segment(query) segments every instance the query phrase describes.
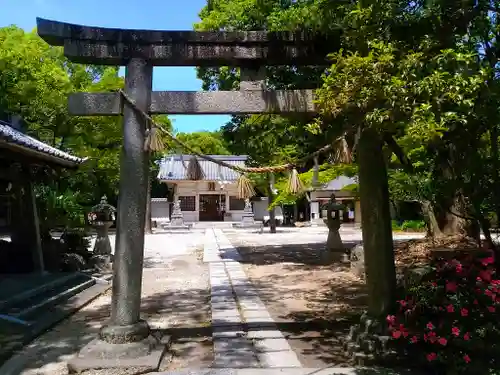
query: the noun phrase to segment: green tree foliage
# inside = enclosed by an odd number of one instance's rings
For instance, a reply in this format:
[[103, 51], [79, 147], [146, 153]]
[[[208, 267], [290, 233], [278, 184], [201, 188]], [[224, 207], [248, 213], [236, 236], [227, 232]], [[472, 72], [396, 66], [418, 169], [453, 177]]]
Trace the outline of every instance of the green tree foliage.
[[[69, 115], [67, 111], [67, 98], [72, 92], [83, 91], [95, 92], [104, 91], [115, 91], [123, 87], [123, 79], [118, 76], [118, 68], [82, 65], [69, 62], [63, 55], [62, 48], [49, 47], [35, 32], [26, 32], [14, 26], [0, 28], [0, 115], [16, 114], [21, 116], [27, 125], [26, 132], [51, 145], [89, 159], [76, 171], [61, 171], [58, 177], [52, 178], [47, 184], [38, 188], [38, 196], [44, 222], [64, 225], [64, 221], [59, 220], [63, 216], [70, 220], [67, 224], [76, 225], [82, 222], [85, 211], [98, 202], [102, 195], [106, 195], [111, 203], [116, 204], [119, 176], [119, 162], [122, 138], [122, 126], [120, 117], [77, 117]], [[167, 116], [159, 116], [155, 119], [168, 129], [173, 130], [170, 121]], [[164, 143], [169, 147], [169, 139], [162, 136]], [[152, 160], [159, 157], [153, 154]]]
[[[484, 218], [500, 215], [500, 197], [492, 193], [499, 182], [498, 127], [498, 66], [498, 17], [500, 6], [499, 1], [453, 2], [441, 0], [423, 1], [328, 1], [322, 0], [276, 1], [243, 0], [235, 1], [213, 0], [200, 12], [201, 21], [194, 28], [201, 30], [312, 30], [332, 36], [341, 29], [340, 50], [332, 46], [332, 65], [327, 71], [316, 68], [268, 67], [268, 86], [274, 88], [321, 87], [317, 92], [318, 104], [322, 109], [321, 116], [312, 122], [308, 119], [291, 119], [274, 116], [265, 121], [249, 117], [236, 118], [222, 129], [230, 148], [243, 149], [258, 164], [270, 164], [297, 158], [345, 134], [348, 146], [355, 149], [358, 131], [367, 126], [376, 128], [384, 139], [389, 170], [389, 184], [393, 200], [409, 199], [420, 201], [435, 234], [465, 232], [474, 234], [470, 225], [478, 221], [488, 225]], [[224, 68], [198, 69], [206, 89], [232, 89], [238, 86], [239, 70]], [[289, 125], [299, 130], [293, 137], [284, 137]], [[334, 162], [334, 155], [329, 155], [322, 161]], [[303, 172], [311, 168], [310, 164], [304, 167]]]
[[[226, 155], [230, 154], [227, 149], [227, 145], [220, 132], [198, 131], [200, 132], [186, 133], [177, 133], [176, 137], [194, 151], [202, 154], [219, 155]], [[187, 153], [187, 150], [177, 150], [174, 146], [174, 153], [180, 152]]]

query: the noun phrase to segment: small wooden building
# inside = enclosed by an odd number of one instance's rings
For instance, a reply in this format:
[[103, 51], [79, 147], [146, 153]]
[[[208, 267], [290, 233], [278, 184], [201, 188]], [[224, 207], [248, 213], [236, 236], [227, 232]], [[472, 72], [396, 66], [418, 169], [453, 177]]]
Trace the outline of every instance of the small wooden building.
[[[50, 176], [50, 172], [56, 171], [61, 168], [76, 168], [85, 160], [48, 145], [34, 138], [23, 133], [18, 125], [0, 121], [0, 230], [5, 237], [2, 241], [0, 248], [0, 255], [3, 265], [0, 273], [31, 273], [29, 272], [44, 273], [44, 264], [39, 223], [34, 187], [34, 183]], [[9, 260], [9, 267], [4, 263], [5, 258]], [[10, 236], [10, 242], [6, 241]]]
[[[231, 169], [203, 159], [197, 158], [203, 172], [203, 180], [191, 180], [187, 178], [187, 168], [191, 155], [167, 155], [160, 163], [160, 168], [158, 176], [159, 181], [168, 185], [173, 192], [172, 197], [181, 201], [181, 208], [186, 222], [210, 221], [240, 221], [244, 210], [244, 200], [237, 198], [237, 181], [239, 177], [239, 173]], [[247, 155], [211, 155], [211, 157], [225, 162], [232, 165], [245, 166]], [[153, 199], [152, 203], [154, 214], [159, 217], [169, 217], [169, 205], [162, 199]], [[157, 211], [162, 207], [162, 212]]]

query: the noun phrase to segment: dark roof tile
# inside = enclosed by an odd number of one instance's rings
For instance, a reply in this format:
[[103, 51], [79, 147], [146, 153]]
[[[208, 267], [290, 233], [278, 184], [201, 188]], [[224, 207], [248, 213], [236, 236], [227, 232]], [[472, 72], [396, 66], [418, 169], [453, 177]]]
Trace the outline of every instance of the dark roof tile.
[[60, 150], [25, 134], [15, 129], [8, 123], [0, 121], [0, 138], [8, 143], [11, 143], [22, 147], [31, 150], [46, 154], [62, 160], [76, 164], [82, 163], [85, 159], [75, 156]]
[[[158, 180], [187, 180], [186, 175], [186, 171], [191, 155], [167, 155], [160, 162], [160, 169], [158, 175]], [[204, 173], [204, 180], [213, 181], [226, 181], [230, 182], [235, 181], [239, 178], [240, 173], [231, 169], [203, 159], [199, 157], [197, 158]], [[220, 160], [232, 165], [244, 167], [245, 163], [248, 158], [246, 155], [209, 155], [215, 159]]]

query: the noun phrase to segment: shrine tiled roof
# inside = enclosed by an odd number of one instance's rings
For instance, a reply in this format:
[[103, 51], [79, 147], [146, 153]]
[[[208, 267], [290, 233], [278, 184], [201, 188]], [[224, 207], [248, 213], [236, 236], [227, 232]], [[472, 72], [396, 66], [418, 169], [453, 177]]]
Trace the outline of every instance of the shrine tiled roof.
[[[168, 155], [163, 158], [160, 163], [160, 169], [158, 175], [158, 180], [170, 180], [172, 181], [187, 180], [186, 171], [191, 155]], [[234, 182], [239, 178], [240, 174], [234, 170], [203, 159], [199, 157], [198, 158], [199, 163], [203, 171], [204, 176], [204, 180], [211, 181], [223, 181]], [[245, 155], [209, 155], [215, 159], [220, 160], [232, 165], [244, 167], [248, 157]]]
[[344, 176], [340, 176], [336, 178], [323, 185], [322, 190], [335, 191], [339, 191], [350, 185], [357, 184], [358, 180], [357, 176], [351, 178], [351, 177]]
[[0, 120], [0, 148], [4, 147], [2, 144], [9, 146], [14, 146], [28, 154], [30, 154], [36, 157], [48, 157], [54, 162], [65, 166], [74, 165], [78, 165], [86, 159], [75, 156], [51, 146], [43, 142], [21, 132], [13, 128], [10, 124]]

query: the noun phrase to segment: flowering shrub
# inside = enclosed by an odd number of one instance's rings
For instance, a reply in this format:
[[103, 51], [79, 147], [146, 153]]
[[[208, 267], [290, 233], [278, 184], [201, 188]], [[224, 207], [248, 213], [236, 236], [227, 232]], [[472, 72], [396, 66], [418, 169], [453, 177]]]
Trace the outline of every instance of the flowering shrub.
[[[439, 260], [433, 266], [433, 271], [418, 285], [410, 288], [399, 302], [397, 314], [386, 317], [390, 333], [396, 347], [404, 350], [406, 355], [423, 360], [438, 373], [449, 374], [458, 374], [471, 372], [488, 374], [489, 370], [497, 367], [500, 339], [499, 321], [500, 301], [500, 281], [497, 277], [492, 253], [487, 253], [480, 256], [464, 255], [451, 260]], [[485, 367], [486, 372], [479, 371], [480, 365]]]

